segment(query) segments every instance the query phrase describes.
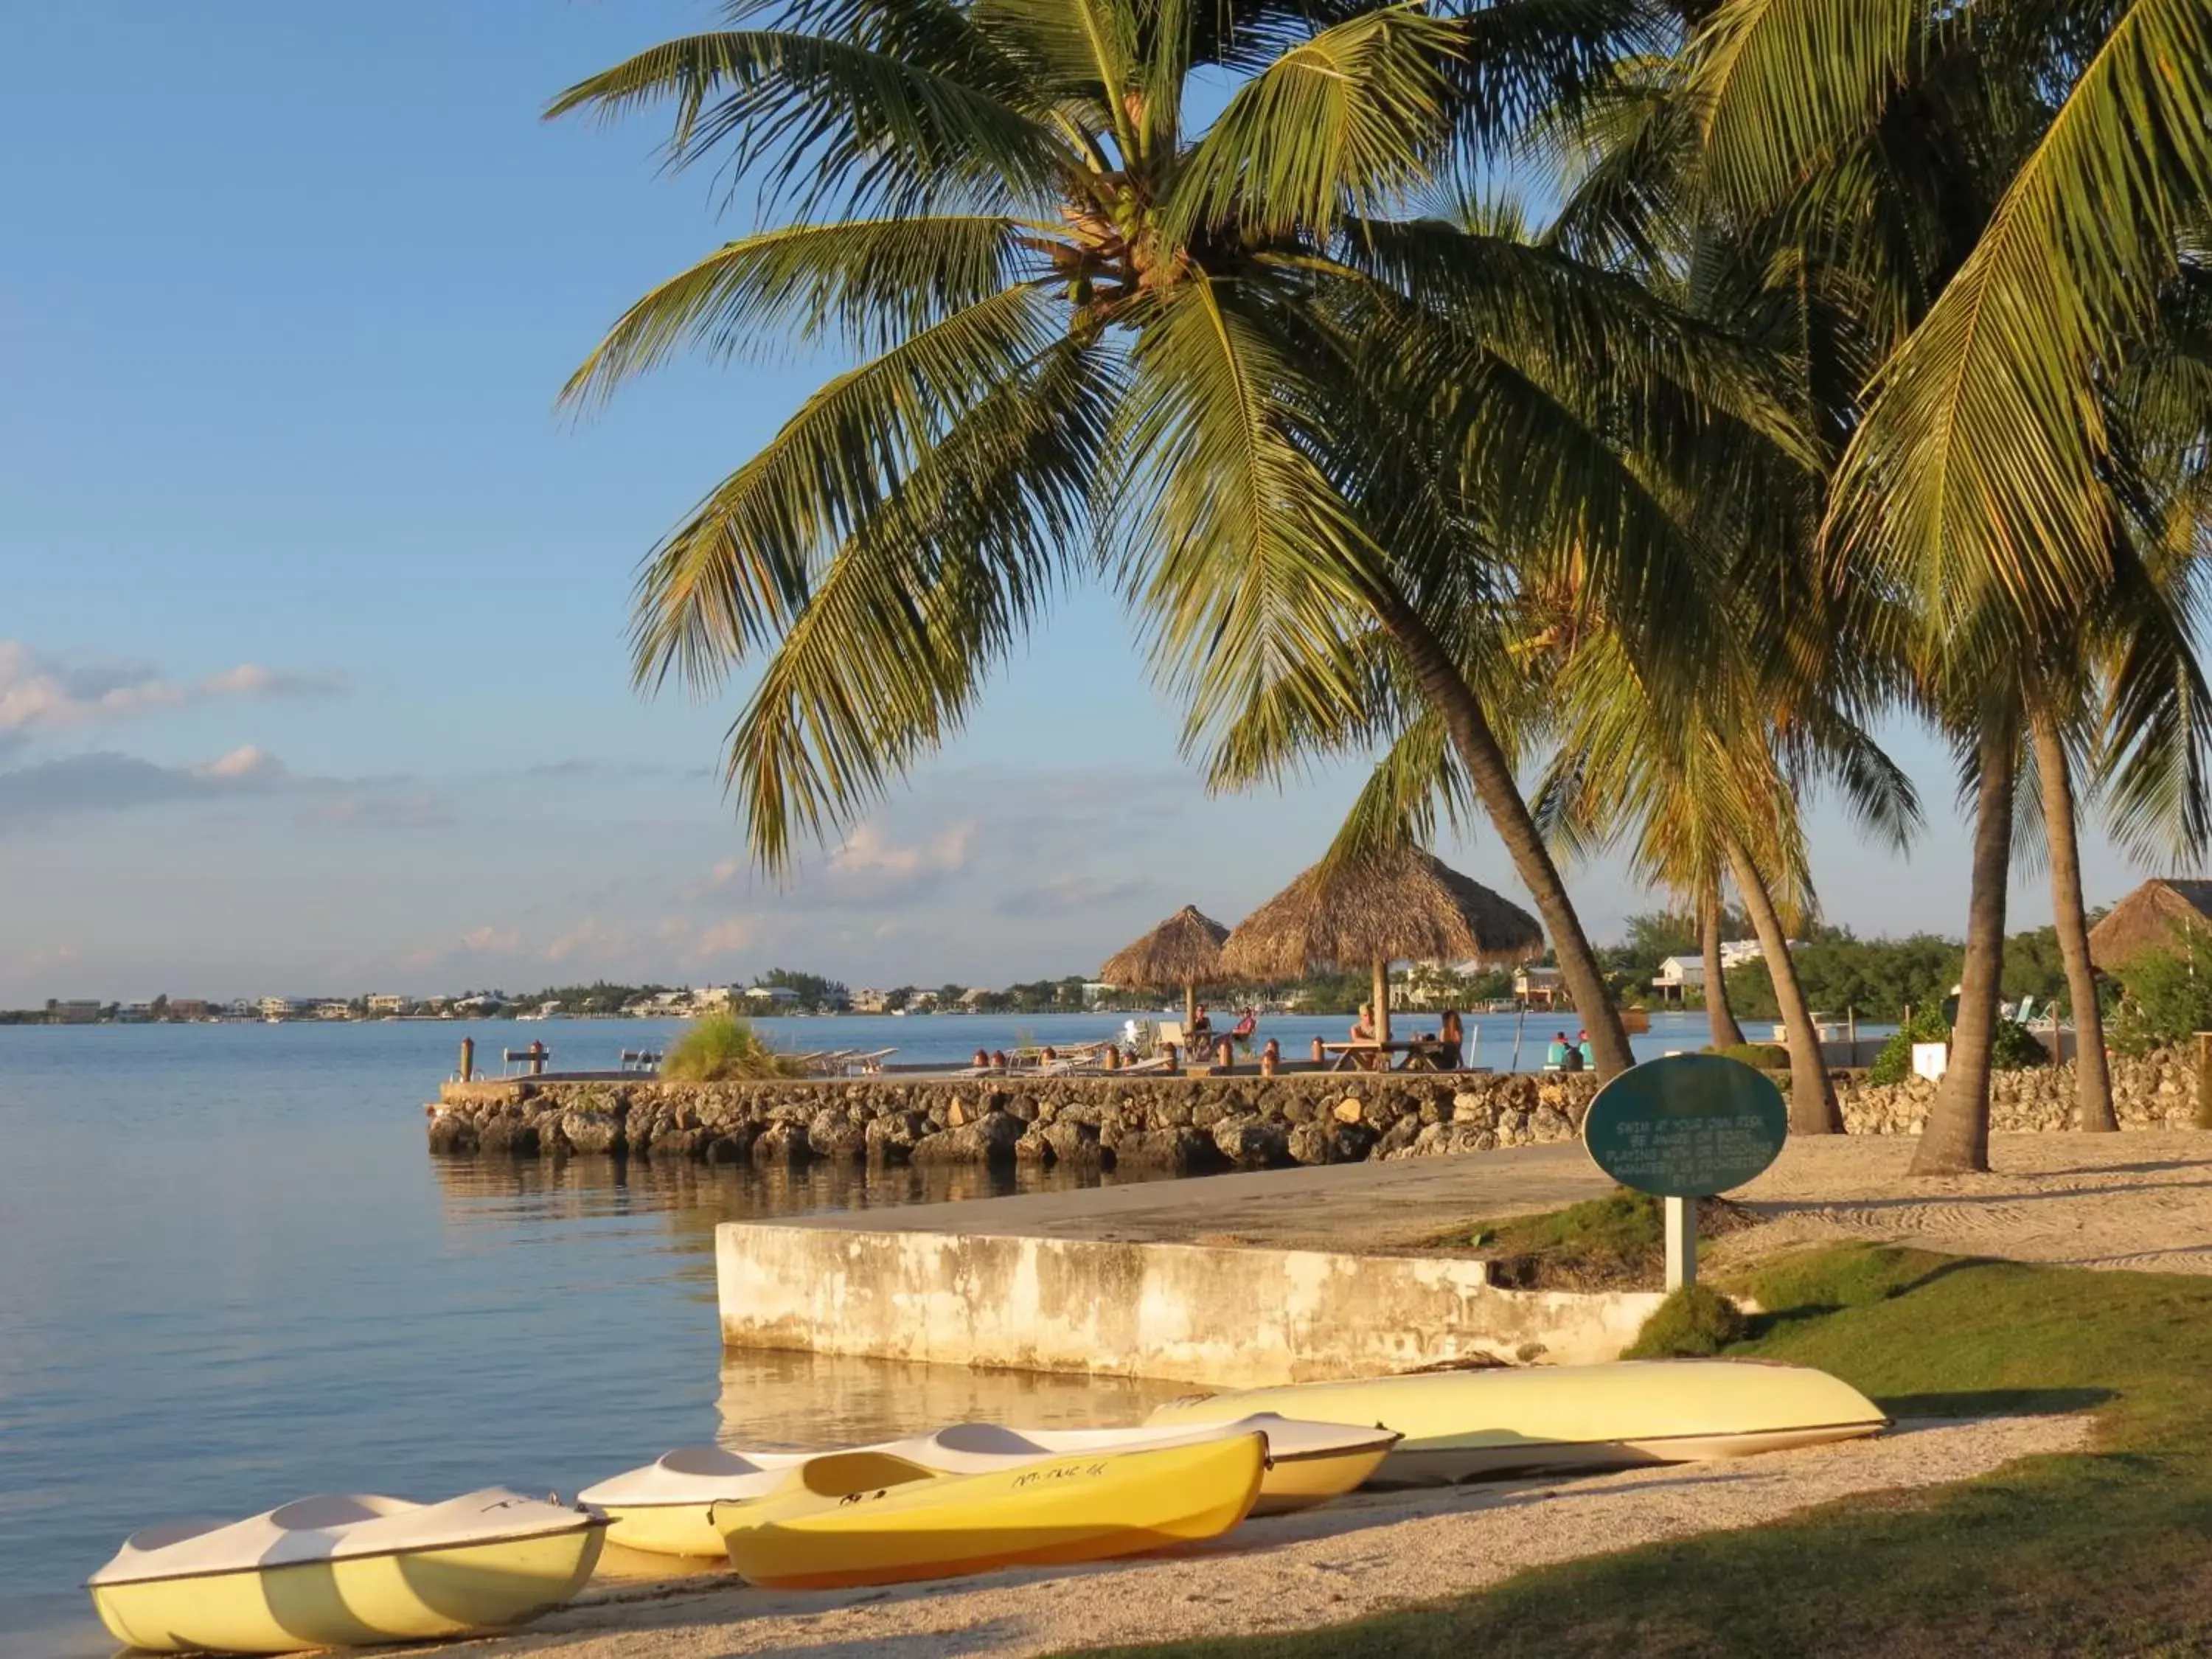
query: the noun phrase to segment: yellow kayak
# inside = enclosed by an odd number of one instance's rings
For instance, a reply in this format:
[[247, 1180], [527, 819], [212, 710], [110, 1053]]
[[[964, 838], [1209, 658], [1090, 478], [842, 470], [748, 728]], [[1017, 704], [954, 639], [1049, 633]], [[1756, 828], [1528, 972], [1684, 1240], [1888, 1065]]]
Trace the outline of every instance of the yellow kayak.
[[118, 1641], [153, 1652], [274, 1652], [458, 1636], [514, 1625], [568, 1600], [585, 1583], [599, 1555], [605, 1527], [600, 1517], [496, 1488], [430, 1506], [368, 1494], [314, 1496], [236, 1523], [174, 1523], [137, 1533], [88, 1583], [96, 1613]]
[[1749, 1455], [1873, 1434], [1888, 1426], [1883, 1412], [1849, 1384], [1816, 1370], [1769, 1363], [1717, 1359], [1650, 1361], [1455, 1371], [1239, 1390], [1170, 1402], [1147, 1419], [1154, 1427], [1231, 1420], [1263, 1411], [1312, 1421], [1383, 1425], [1404, 1436], [1376, 1473], [1378, 1484], [1424, 1486], [1527, 1469], [1691, 1462]]
[[1261, 1431], [1267, 1438], [1267, 1463], [1253, 1515], [1267, 1516], [1305, 1508], [1352, 1491], [1370, 1478], [1400, 1437], [1387, 1429], [1294, 1421], [1261, 1413], [1231, 1422], [1103, 1429], [1014, 1428], [981, 1423], [958, 1424], [925, 1436], [829, 1453], [696, 1446], [670, 1451], [654, 1462], [605, 1480], [580, 1493], [579, 1501], [606, 1514], [609, 1541], [629, 1548], [679, 1556], [723, 1559], [727, 1547], [708, 1515], [714, 1504], [757, 1502], [804, 1491], [796, 1471], [817, 1457], [867, 1450], [900, 1458], [939, 1475], [996, 1473], [1056, 1458], [1157, 1449]]
[[1368, 1481], [1401, 1437], [1391, 1429], [1297, 1420], [1271, 1413], [1258, 1413], [1225, 1421], [1105, 1429], [1015, 1429], [985, 1424], [960, 1424], [930, 1435], [871, 1448], [948, 1474], [984, 1473], [1048, 1458], [1155, 1449], [1257, 1432], [1267, 1438], [1267, 1466], [1251, 1515], [1261, 1516], [1291, 1512], [1346, 1494]]
[[866, 1451], [817, 1457], [798, 1475], [804, 1490], [778, 1499], [715, 1504], [711, 1514], [733, 1564], [748, 1582], [767, 1588], [826, 1589], [948, 1577], [1022, 1565], [1060, 1565], [1113, 1558], [1219, 1537], [1247, 1516], [1258, 1493], [1266, 1457], [1266, 1437], [1255, 1433], [1160, 1449], [1052, 1459], [987, 1474], [944, 1476], [904, 1459]]

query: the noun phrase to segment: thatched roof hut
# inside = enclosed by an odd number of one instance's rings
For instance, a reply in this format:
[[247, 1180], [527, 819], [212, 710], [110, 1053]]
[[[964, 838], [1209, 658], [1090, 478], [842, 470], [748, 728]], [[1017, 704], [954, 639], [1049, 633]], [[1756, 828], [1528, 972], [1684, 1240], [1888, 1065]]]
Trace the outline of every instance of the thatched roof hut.
[[2089, 933], [2092, 963], [2106, 972], [2115, 971], [2147, 951], [2171, 949], [2179, 945], [2182, 931], [2190, 928], [2212, 929], [2212, 880], [2157, 878], [2145, 882], [2119, 902]]
[[1100, 969], [1100, 978], [1113, 984], [1149, 988], [1182, 988], [1185, 993], [1186, 1022], [1196, 1022], [1196, 986], [1223, 978], [1221, 947], [1230, 931], [1188, 904], [1146, 934], [1109, 958]]
[[1424, 850], [1409, 845], [1369, 859], [1322, 863], [1308, 870], [1239, 925], [1223, 949], [1223, 968], [1231, 977], [1280, 981], [1314, 969], [1369, 964], [1375, 976], [1374, 1009], [1378, 1038], [1388, 1041], [1388, 966], [1394, 960], [1475, 960], [1488, 963], [1521, 963], [1541, 955], [1545, 941], [1537, 919], [1503, 896], [1451, 869]]

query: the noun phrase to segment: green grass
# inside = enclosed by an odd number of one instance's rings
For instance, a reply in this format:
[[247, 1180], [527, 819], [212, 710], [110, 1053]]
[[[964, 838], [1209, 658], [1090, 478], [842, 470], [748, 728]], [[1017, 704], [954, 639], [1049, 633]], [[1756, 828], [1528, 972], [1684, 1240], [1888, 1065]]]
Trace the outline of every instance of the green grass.
[[1747, 1317], [1729, 1297], [1704, 1284], [1688, 1284], [1673, 1291], [1644, 1322], [1635, 1340], [1621, 1356], [1630, 1359], [1713, 1356], [1745, 1338], [1750, 1327]]
[[1858, 1656], [2057, 1659], [2061, 1656], [2179, 1655], [2212, 1652], [2212, 1279], [2050, 1268], [1854, 1246], [1790, 1257], [1729, 1282], [1768, 1310], [1730, 1353], [1815, 1365], [1849, 1380], [1900, 1416], [1961, 1416], [2094, 1408], [2098, 1416], [2094, 1452], [2033, 1458], [1970, 1483], [1850, 1499], [1784, 1522], [1540, 1569], [1465, 1599], [1294, 1636], [1209, 1641], [1137, 1650], [1156, 1659], [1341, 1659], [1378, 1654], [1438, 1659], [1474, 1656]]
[[683, 1081], [718, 1081], [765, 1079], [800, 1074], [795, 1061], [771, 1048], [746, 1021], [727, 1013], [712, 1013], [698, 1018], [668, 1048], [658, 1073], [663, 1079]]
[[[1556, 1211], [1480, 1224], [1446, 1235], [1437, 1243], [1479, 1250], [1491, 1261], [1492, 1282], [1517, 1288], [1573, 1289], [1658, 1287], [1663, 1279], [1664, 1246], [1662, 1200], [1620, 1188], [1607, 1197], [1577, 1203]], [[1720, 1237], [1750, 1223], [1735, 1207], [1707, 1200], [1699, 1206], [1698, 1231], [1701, 1238]]]

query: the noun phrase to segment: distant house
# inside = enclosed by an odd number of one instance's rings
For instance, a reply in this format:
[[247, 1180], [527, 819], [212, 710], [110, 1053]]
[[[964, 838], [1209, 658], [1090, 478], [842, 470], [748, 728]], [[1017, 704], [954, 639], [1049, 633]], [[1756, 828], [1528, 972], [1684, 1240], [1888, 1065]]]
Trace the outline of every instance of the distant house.
[[1531, 965], [1516, 969], [1514, 977], [1514, 994], [1523, 1003], [1550, 1008], [1561, 1000], [1564, 994], [1559, 969], [1553, 967]]
[[48, 1023], [67, 1024], [99, 1023], [104, 1012], [102, 1005], [96, 1000], [59, 1000], [49, 1005]]
[[1701, 957], [1674, 955], [1663, 959], [1651, 984], [1663, 1000], [1680, 1000], [1689, 990], [1702, 990], [1704, 987], [1705, 965]]
[[851, 993], [850, 1006], [854, 1012], [863, 1014], [878, 1014], [884, 1012], [889, 1000], [887, 993], [878, 989], [865, 988]]
[[702, 1011], [726, 1010], [731, 1005], [733, 994], [732, 988], [726, 986], [716, 987], [710, 986], [702, 988], [690, 994], [693, 1006]]
[[379, 1016], [389, 1016], [404, 1013], [411, 1005], [409, 998], [395, 994], [377, 994], [368, 996], [364, 1000], [369, 1014]]
[[216, 1011], [207, 1000], [196, 998], [170, 999], [167, 1006], [168, 1016], [173, 1019], [182, 1021], [198, 1021], [210, 1018]]
[[2093, 965], [2113, 973], [2147, 952], [2177, 949], [2191, 931], [2212, 931], [2212, 880], [2189, 878], [2154, 878], [2136, 888], [2091, 930], [2088, 941]]
[[799, 1000], [799, 993], [788, 987], [757, 985], [748, 988], [744, 994], [749, 1004], [757, 1008], [773, 1008], [795, 1005]]
[[[1764, 948], [1759, 941], [1754, 939], [1723, 941], [1720, 948], [1723, 972], [1748, 963], [1763, 960]], [[1789, 941], [1793, 946], [1803, 941]]]
[[351, 1018], [353, 1011], [349, 1003], [343, 1000], [328, 999], [314, 1003], [313, 1011], [316, 1018], [325, 1021], [343, 1020]]
[[1088, 1009], [1098, 1007], [1106, 998], [1117, 993], [1121, 988], [1112, 983], [1104, 981], [1085, 981], [1082, 986], [1082, 1002], [1085, 1008]]
[[995, 994], [988, 987], [971, 987], [963, 991], [959, 1000], [962, 1005], [972, 1012], [981, 1003]]
[[153, 1018], [151, 1005], [146, 1002], [133, 1002], [120, 1005], [117, 1007], [113, 1018], [117, 1023], [149, 1023]]
[[270, 1020], [281, 1020], [296, 1017], [305, 1012], [307, 1006], [296, 1000], [280, 996], [264, 996], [255, 1006], [261, 1018]]

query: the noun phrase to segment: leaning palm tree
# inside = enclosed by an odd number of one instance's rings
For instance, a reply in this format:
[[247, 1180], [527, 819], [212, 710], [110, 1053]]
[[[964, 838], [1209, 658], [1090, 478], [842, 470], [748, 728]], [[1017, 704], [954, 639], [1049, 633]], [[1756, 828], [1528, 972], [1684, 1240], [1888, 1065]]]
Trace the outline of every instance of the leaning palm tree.
[[[1434, 708], [1534, 901], [1596, 1043], [1601, 1070], [1631, 1060], [1581, 922], [1523, 798], [1504, 744], [1451, 646], [1455, 618], [1438, 594], [1463, 588], [1467, 545], [1382, 534], [1377, 503], [1418, 499], [1409, 453], [1379, 455], [1407, 476], [1370, 497], [1381, 411], [1425, 422], [1421, 469], [1449, 467], [1511, 520], [1511, 552], [1572, 542], [1656, 665], [1686, 658], [1692, 619], [1667, 615], [1694, 550], [1582, 406], [1544, 395], [1577, 374], [1596, 388], [1628, 379], [1786, 424], [1772, 398], [1714, 340], [1606, 274], [1509, 237], [1391, 215], [1544, 105], [1570, 106], [1650, 20], [1632, 0], [1523, 0], [1467, 9], [1365, 0], [793, 0], [764, 26], [673, 40], [590, 79], [556, 100], [550, 113], [672, 104], [676, 165], [723, 156], [732, 179], [758, 185], [769, 222], [671, 278], [629, 309], [568, 389], [577, 401], [600, 397], [683, 346], [720, 354], [795, 335], [851, 353], [859, 365], [838, 375], [718, 487], [646, 561], [637, 587], [634, 662], [641, 684], [675, 676], [711, 695], [738, 665], [767, 659], [731, 733], [727, 772], [757, 857], [781, 868], [797, 844], [854, 822], [964, 719], [994, 669], [1068, 580], [1116, 580], [1150, 630], [1162, 676], [1191, 697], [1194, 730], [1291, 669], [1340, 679], [1352, 666], [1347, 641], [1375, 626], [1403, 662], [1415, 696]], [[1187, 108], [1194, 75], [1232, 82], [1221, 112], [1201, 129]], [[1417, 358], [1428, 405], [1407, 417], [1402, 380]]]

